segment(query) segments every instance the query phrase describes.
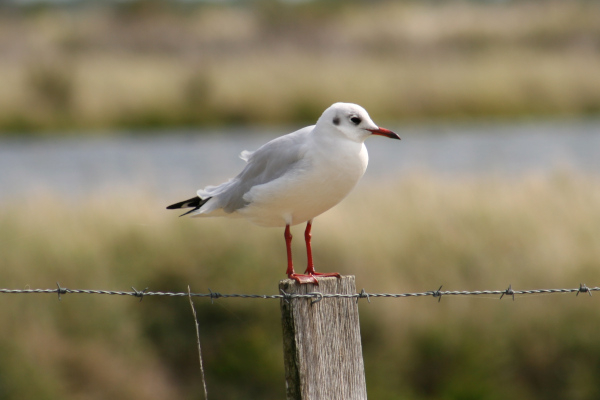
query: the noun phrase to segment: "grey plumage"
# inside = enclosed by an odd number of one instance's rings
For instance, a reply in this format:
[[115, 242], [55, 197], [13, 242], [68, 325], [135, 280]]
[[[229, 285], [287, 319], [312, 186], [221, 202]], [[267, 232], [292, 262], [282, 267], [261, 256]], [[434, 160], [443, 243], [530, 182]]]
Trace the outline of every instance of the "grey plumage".
[[249, 202], [243, 196], [253, 187], [276, 180], [298, 166], [306, 151], [304, 144], [305, 138], [315, 126], [310, 126], [272, 140], [253, 152], [242, 152], [241, 157], [248, 162], [244, 169], [234, 178], [218, 186], [209, 186], [197, 192], [200, 197], [218, 197], [218, 204], [214, 204], [214, 208], [222, 208], [224, 212], [229, 214], [246, 206]]

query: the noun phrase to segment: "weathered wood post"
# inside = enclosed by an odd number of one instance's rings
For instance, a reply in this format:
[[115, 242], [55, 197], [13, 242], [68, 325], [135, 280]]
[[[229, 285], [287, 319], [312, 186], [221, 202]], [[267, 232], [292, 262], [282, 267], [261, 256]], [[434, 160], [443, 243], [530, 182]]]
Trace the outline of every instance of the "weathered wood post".
[[[357, 302], [355, 298], [326, 298], [318, 302], [308, 298], [281, 299], [287, 400], [363, 400], [367, 398]], [[305, 294], [318, 291], [323, 294], [352, 294], [356, 293], [354, 276], [343, 276], [339, 278], [320, 278], [319, 285], [307, 284], [301, 285], [292, 280], [281, 280], [279, 288], [290, 294]]]

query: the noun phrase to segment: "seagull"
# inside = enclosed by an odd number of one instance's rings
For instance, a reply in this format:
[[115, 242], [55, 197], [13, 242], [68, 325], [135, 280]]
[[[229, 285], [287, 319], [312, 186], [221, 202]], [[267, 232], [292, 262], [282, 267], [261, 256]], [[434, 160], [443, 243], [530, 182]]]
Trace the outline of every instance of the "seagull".
[[[317, 277], [340, 277], [340, 273], [320, 273], [315, 271], [312, 257], [311, 232], [313, 219], [337, 204], [348, 195], [366, 171], [368, 160], [368, 154], [364, 142], [370, 136], [377, 135], [400, 140], [397, 134], [374, 123], [365, 109], [358, 105], [349, 103], [336, 103], [325, 110], [315, 124], [269, 141], [254, 152], [243, 151], [239, 157], [248, 163], [237, 176], [217, 186], [208, 186], [197, 191], [196, 197], [170, 205], [167, 209], [193, 208], [180, 216], [189, 215], [193, 217], [241, 217], [259, 226], [272, 227], [285, 227], [284, 234], [287, 252], [287, 266], [286, 275], [300, 284], [310, 283], [318, 285]], [[306, 222], [305, 237], [308, 265], [304, 274], [295, 273], [292, 260], [290, 226]]]

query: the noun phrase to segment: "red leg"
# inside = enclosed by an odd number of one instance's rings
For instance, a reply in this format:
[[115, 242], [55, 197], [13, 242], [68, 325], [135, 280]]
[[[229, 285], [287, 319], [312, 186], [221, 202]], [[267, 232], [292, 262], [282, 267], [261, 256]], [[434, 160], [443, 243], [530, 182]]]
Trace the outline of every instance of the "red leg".
[[296, 280], [299, 284], [312, 283], [318, 286], [317, 276], [326, 277], [335, 277], [339, 278], [341, 277], [339, 273], [319, 273], [314, 270], [314, 266], [311, 245], [311, 236], [312, 221], [308, 221], [305, 232], [305, 236], [307, 255], [307, 268], [304, 274], [298, 274], [294, 273], [291, 249], [292, 236], [290, 230], [290, 226], [286, 225], [284, 236], [286, 241], [287, 256], [288, 262], [288, 267], [286, 272], [289, 278]]
[[291, 248], [292, 235], [291, 234], [289, 224], [288, 226], [287, 224], [284, 232], [284, 236], [286, 243], [287, 255], [287, 259], [288, 265], [286, 273], [289, 276], [294, 274], [292, 255]]
[[308, 283], [318, 284], [318, 283], [315, 277], [311, 275], [307, 275], [297, 274], [294, 272], [292, 256], [291, 247], [292, 236], [290, 230], [290, 226], [286, 224], [284, 235], [286, 242], [287, 255], [288, 265], [286, 273], [290, 279], [296, 280], [299, 284]]
[[311, 229], [312, 225], [311, 221], [308, 221], [306, 227], [304, 235], [305, 237], [307, 256], [307, 268], [305, 272], [307, 274], [313, 274], [315, 273], [313, 260], [312, 254], [311, 241], [312, 236], [311, 233]]
[[312, 234], [311, 236], [312, 220], [308, 220], [305, 232], [305, 236], [307, 256], [307, 260], [308, 264], [305, 273], [311, 276], [334, 277], [341, 278], [340, 274], [335, 272], [331, 273], [320, 273], [315, 271], [314, 266], [312, 254], [311, 242]]

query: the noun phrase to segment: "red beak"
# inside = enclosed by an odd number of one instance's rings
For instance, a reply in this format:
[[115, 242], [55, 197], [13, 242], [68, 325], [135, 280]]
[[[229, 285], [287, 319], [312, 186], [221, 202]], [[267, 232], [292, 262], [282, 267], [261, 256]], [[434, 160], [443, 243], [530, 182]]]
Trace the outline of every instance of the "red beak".
[[401, 139], [397, 134], [390, 130], [381, 127], [377, 129], [368, 129], [371, 133], [375, 135], [379, 135], [394, 139], [398, 139], [399, 140]]

